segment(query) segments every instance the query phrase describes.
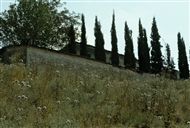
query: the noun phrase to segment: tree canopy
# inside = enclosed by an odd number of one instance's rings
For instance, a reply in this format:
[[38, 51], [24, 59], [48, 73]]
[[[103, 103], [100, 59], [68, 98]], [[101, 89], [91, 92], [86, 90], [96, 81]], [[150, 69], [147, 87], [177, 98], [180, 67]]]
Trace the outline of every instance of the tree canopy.
[[59, 0], [51, 0], [49, 3], [49, 0], [17, 0], [19, 4], [12, 4], [9, 6], [9, 10], [5, 10], [4, 12], [0, 13], [0, 41], [2, 41], [3, 45], [3, 46], [16, 45], [30, 45], [49, 48], [57, 47], [62, 48], [68, 41], [68, 33], [71, 23], [74, 25], [79, 24], [78, 19], [79, 18], [78, 14], [71, 12], [65, 8], [61, 11], [58, 11], [58, 8], [63, 6], [65, 3], [61, 4]]

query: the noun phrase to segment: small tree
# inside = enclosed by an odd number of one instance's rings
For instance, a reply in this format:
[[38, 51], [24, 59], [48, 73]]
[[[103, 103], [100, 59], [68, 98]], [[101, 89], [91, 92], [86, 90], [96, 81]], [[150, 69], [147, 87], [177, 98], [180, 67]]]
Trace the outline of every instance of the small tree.
[[69, 34], [69, 52], [75, 54], [76, 54], [76, 48], [75, 37], [75, 33], [73, 25], [71, 24], [69, 32], [68, 36]]
[[95, 26], [94, 30], [95, 42], [95, 52], [94, 50], [95, 59], [101, 61], [105, 62], [106, 61], [106, 57], [104, 47], [104, 42], [103, 33], [101, 31], [101, 26], [100, 21], [99, 23], [96, 15], [95, 20]]
[[175, 78], [176, 77], [174, 72], [175, 66], [175, 64], [173, 58], [171, 56], [171, 52], [169, 44], [167, 42], [166, 46], [166, 50], [164, 51], [166, 51], [166, 55], [164, 63], [165, 67], [165, 72], [167, 77], [168, 74], [170, 74], [170, 78]]
[[113, 17], [112, 21], [111, 34], [111, 42], [112, 46], [111, 57], [111, 63], [114, 65], [119, 65], [119, 58], [118, 54], [117, 39], [115, 25], [115, 15], [113, 12], [112, 19]]
[[178, 33], [177, 37], [178, 39], [178, 43], [177, 41], [178, 45], [178, 65], [180, 73], [180, 78], [183, 79], [188, 79], [189, 77], [189, 68], [187, 60], [185, 44], [183, 38], [182, 38], [180, 33]]
[[152, 73], [156, 73], [154, 74], [160, 73], [163, 66], [163, 61], [162, 57], [161, 48], [162, 47], [159, 40], [160, 40], [160, 35], [159, 35], [157, 26], [156, 21], [154, 16], [151, 30], [151, 48], [152, 46], [151, 55], [151, 67]]
[[88, 55], [87, 52], [87, 45], [86, 34], [85, 21], [83, 13], [82, 15], [82, 25], [81, 30], [82, 34], [81, 32], [81, 38], [80, 51], [80, 55], [83, 56], [87, 56]]
[[127, 23], [126, 21], [125, 23], [124, 34], [125, 44], [125, 48], [124, 59], [124, 63], [125, 67], [131, 68], [135, 68], [135, 58], [133, 50], [134, 50], [133, 47], [132, 34], [132, 30], [129, 30]]
[[166, 70], [166, 74], [169, 69], [172, 71], [174, 70], [175, 66], [173, 59], [171, 56], [171, 52], [169, 44], [167, 42], [166, 47], [166, 56], [165, 60]]

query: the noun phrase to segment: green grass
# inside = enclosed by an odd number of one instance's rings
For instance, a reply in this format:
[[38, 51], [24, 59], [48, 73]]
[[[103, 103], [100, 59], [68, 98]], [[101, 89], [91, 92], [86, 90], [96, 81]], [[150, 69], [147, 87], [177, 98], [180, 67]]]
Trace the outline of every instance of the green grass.
[[6, 65], [0, 64], [0, 127], [8, 128], [13, 127], [25, 127], [29, 128], [38, 127], [50, 127], [48, 128], [65, 127], [109, 127], [150, 128], [156, 127], [181, 128], [186, 128], [190, 127], [187, 123], [190, 119], [190, 80], [170, 80], [163, 77], [155, 77], [148, 74], [141, 75], [128, 70], [122, 70], [110, 67], [103, 69], [89, 65], [61, 64], [54, 65], [50, 63], [42, 68], [34, 64], [30, 67], [26, 67], [19, 63], [17, 64]]

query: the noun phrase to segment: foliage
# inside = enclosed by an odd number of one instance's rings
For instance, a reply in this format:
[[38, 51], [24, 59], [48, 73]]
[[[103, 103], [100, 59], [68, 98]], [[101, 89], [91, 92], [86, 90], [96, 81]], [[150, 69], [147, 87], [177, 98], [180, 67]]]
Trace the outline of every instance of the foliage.
[[106, 60], [106, 58], [104, 46], [104, 41], [103, 34], [101, 30], [101, 25], [97, 18], [97, 17], [96, 15], [95, 22], [94, 34], [95, 38], [95, 52], [94, 50], [95, 59], [101, 61], [105, 62]]
[[85, 18], [83, 13], [81, 17], [82, 22], [81, 33], [81, 40], [80, 49], [81, 47], [80, 51], [80, 55], [85, 56], [87, 56], [88, 52], [87, 54], [87, 46], [86, 33], [85, 22]]
[[65, 7], [62, 11], [58, 11], [57, 9], [62, 6], [62, 5], [59, 0], [51, 0], [49, 3], [49, 0], [37, 0], [39, 1], [33, 0], [17, 0], [18, 4], [15, 3], [10, 5], [9, 10], [6, 10], [0, 14], [0, 39], [3, 43], [3, 46], [16, 45], [30, 45], [51, 48], [57, 47], [58, 48], [62, 48], [68, 40], [68, 34], [67, 34], [71, 23], [76, 25], [80, 23], [76, 20], [79, 18], [77, 14], [73, 13], [70, 13]]
[[189, 68], [187, 60], [186, 50], [185, 45], [183, 38], [182, 38], [180, 33], [179, 32], [177, 36], [178, 40], [177, 42], [178, 46], [178, 65], [180, 74], [180, 78], [187, 79], [189, 78]]
[[126, 21], [125, 24], [124, 32], [125, 44], [125, 48], [124, 59], [124, 63], [125, 67], [134, 68], [135, 68], [135, 58], [134, 54], [133, 50], [134, 52], [133, 45], [132, 34], [132, 30], [129, 30], [127, 23]]
[[159, 40], [160, 40], [160, 35], [159, 35], [157, 26], [155, 16], [153, 19], [151, 31], [151, 48], [152, 46], [151, 53], [151, 67], [152, 73], [156, 73], [156, 74], [161, 72], [163, 65], [163, 61], [162, 57], [161, 48], [162, 47]]
[[76, 54], [76, 46], [75, 37], [75, 33], [73, 25], [71, 23], [70, 29], [68, 34], [69, 38], [69, 45], [68, 43], [69, 47], [69, 52], [75, 54]]
[[119, 65], [119, 59], [118, 52], [117, 39], [115, 25], [115, 14], [113, 13], [112, 19], [113, 17], [112, 21], [111, 34], [111, 44], [112, 46], [111, 57], [110, 60], [111, 58], [111, 63], [114, 65]]
[[182, 127], [187, 128], [190, 126], [187, 123], [190, 119], [189, 115], [190, 111], [190, 103], [189, 99], [190, 93], [189, 84], [189, 80], [183, 80], [175, 81], [147, 74], [141, 75], [135, 73], [129, 70], [123, 70], [111, 67], [101, 68], [100, 66], [76, 64], [72, 63], [54, 64], [50, 62], [48, 65], [41, 65], [34, 63], [27, 67], [19, 63], [18, 64], [4, 65], [0, 64], [0, 68], [1, 72], [0, 77], [0, 99], [1, 103], [0, 108], [0, 127], [81, 127], [129, 127], [133, 128], [146, 126], [149, 127]]
[[139, 70], [142, 72], [150, 72], [150, 58], [148, 45], [147, 40], [146, 31], [147, 30], [143, 29], [140, 18], [139, 20], [139, 29], [138, 44], [138, 48], [139, 64]]

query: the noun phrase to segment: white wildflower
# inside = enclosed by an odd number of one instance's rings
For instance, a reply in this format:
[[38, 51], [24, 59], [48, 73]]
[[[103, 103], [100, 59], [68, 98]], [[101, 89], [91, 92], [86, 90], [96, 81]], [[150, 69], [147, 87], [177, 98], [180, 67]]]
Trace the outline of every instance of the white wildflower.
[[45, 106], [43, 106], [43, 109], [47, 109], [47, 107]]
[[68, 97], [65, 99], [70, 101], [71, 99]]
[[66, 120], [66, 123], [69, 124], [72, 122], [70, 120]]
[[59, 104], [62, 102], [58, 101], [55, 103]]
[[113, 118], [109, 115], [106, 117], [109, 119]]
[[37, 107], [37, 110], [41, 111], [42, 108], [41, 107]]
[[23, 108], [18, 108], [18, 111], [23, 111]]
[[78, 103], [78, 100], [74, 100], [75, 103]]
[[100, 92], [98, 91], [95, 92], [98, 94], [100, 94]]

